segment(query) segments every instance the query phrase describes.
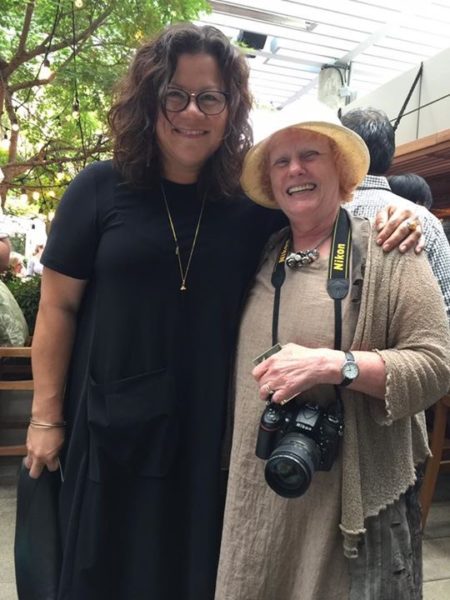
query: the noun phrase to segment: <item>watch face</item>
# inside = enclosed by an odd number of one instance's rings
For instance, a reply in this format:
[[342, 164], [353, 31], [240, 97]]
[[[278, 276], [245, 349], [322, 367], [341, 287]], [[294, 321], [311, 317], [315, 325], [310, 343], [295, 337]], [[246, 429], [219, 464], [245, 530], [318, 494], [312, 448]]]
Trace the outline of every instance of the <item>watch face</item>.
[[344, 365], [343, 369], [343, 373], [344, 377], [351, 379], [355, 379], [358, 375], [359, 373], [359, 369], [356, 363], [357, 362], [348, 362]]

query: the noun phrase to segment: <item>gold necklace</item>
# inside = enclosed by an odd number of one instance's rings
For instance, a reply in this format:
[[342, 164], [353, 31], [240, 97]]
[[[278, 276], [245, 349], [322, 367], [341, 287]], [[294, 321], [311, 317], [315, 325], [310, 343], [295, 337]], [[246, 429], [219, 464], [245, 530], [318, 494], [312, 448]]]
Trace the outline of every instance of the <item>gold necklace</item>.
[[161, 189], [164, 202], [169, 222], [175, 245], [175, 253], [177, 257], [179, 266], [181, 281], [180, 291], [187, 291], [186, 282], [191, 262], [196, 245], [205, 206], [205, 194], [203, 198], [199, 216], [196, 227], [194, 237], [188, 259], [186, 269], [183, 269], [180, 250], [177, 236], [174, 224], [167, 200], [163, 184], [161, 182]]

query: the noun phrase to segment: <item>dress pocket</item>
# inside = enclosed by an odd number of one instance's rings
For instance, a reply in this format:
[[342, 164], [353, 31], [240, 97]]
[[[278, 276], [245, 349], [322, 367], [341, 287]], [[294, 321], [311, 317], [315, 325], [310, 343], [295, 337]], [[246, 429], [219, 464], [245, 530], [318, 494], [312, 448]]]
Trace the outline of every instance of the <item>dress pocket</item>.
[[168, 473], [178, 445], [175, 384], [172, 376], [164, 368], [132, 377], [104, 384], [98, 384], [91, 378], [89, 384], [87, 410], [90, 436], [89, 453], [89, 477], [95, 481], [100, 481], [124, 471], [130, 474], [146, 477], [164, 477]]

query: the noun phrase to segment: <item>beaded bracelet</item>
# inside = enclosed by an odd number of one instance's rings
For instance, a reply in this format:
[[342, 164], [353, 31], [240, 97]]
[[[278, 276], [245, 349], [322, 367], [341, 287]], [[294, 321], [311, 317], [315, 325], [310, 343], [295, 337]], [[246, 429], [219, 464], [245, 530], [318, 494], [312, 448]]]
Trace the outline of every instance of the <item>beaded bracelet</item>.
[[65, 421], [55, 422], [56, 423], [39, 422], [32, 418], [30, 418], [30, 426], [34, 428], [41, 429], [63, 428], [67, 425]]

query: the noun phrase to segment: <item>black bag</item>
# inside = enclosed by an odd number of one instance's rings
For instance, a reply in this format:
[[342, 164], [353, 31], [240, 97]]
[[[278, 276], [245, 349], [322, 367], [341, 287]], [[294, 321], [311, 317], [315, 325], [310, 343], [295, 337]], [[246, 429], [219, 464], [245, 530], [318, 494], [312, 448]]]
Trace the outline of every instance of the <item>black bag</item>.
[[19, 600], [55, 600], [57, 595], [61, 561], [61, 549], [58, 519], [58, 496], [61, 483], [61, 470], [50, 472], [45, 467], [39, 479], [34, 479], [29, 476], [29, 470], [22, 464], [19, 476], [17, 495], [17, 509], [14, 551], [15, 561], [16, 582]]

